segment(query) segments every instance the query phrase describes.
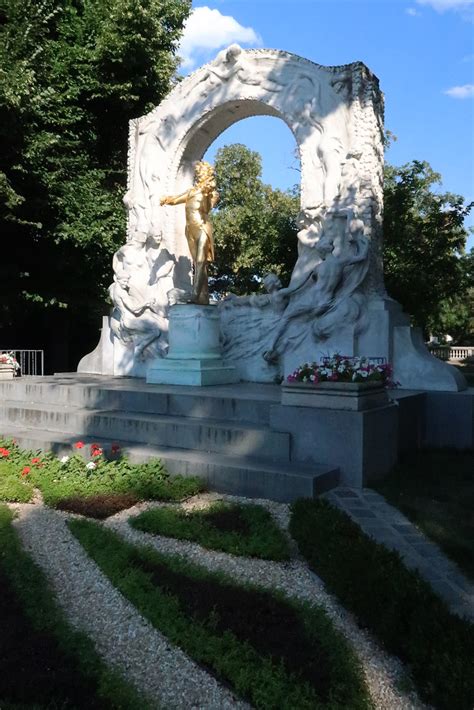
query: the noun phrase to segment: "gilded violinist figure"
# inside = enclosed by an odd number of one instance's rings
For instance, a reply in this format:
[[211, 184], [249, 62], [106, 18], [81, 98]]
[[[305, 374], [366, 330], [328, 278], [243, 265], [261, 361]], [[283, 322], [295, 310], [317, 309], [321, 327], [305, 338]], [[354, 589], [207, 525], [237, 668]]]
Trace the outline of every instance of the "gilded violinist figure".
[[165, 196], [160, 201], [161, 205], [185, 204], [186, 224], [185, 233], [194, 268], [193, 291], [191, 301], [198, 304], [205, 305], [209, 304], [208, 277], [208, 264], [214, 260], [214, 246], [212, 234], [212, 227], [209, 217], [211, 211], [216, 204], [219, 198], [216, 188], [214, 169], [209, 163], [202, 161], [196, 164], [194, 185], [188, 190], [177, 196]]

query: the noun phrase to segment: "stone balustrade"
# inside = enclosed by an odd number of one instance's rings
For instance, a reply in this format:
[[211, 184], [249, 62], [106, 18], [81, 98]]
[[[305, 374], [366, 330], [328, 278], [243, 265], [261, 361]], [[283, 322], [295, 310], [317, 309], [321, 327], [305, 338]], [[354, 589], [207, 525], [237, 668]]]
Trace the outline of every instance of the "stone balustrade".
[[447, 347], [439, 346], [441, 347], [430, 348], [430, 353], [441, 360], [460, 361], [470, 358], [474, 358], [474, 346], [459, 346]]

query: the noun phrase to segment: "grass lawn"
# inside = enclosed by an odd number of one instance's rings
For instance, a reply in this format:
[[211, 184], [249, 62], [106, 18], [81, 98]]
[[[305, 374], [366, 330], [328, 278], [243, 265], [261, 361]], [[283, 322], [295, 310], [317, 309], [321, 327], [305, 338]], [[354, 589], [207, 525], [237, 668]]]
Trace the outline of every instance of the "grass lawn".
[[0, 506], [0, 707], [5, 709], [36, 708], [80, 708], [94, 710], [145, 708], [149, 706], [117, 676], [109, 671], [95, 651], [92, 643], [86, 636], [75, 631], [68, 625], [55, 603], [52, 591], [40, 570], [22, 549], [11, 523], [12, 515], [6, 506]]
[[474, 387], [474, 366], [473, 362], [468, 364], [460, 364], [455, 366], [462, 372], [466, 379], [469, 387]]
[[450, 558], [457, 562], [466, 575], [474, 580], [474, 452], [440, 451], [413, 452], [402, 461], [387, 478], [372, 485], [441, 547]]
[[145, 512], [130, 520], [130, 524], [135, 528], [146, 532], [184, 540], [195, 541], [207, 548], [219, 550], [236, 555], [282, 561], [290, 558], [288, 540], [274, 521], [270, 513], [261, 506], [249, 504], [228, 504], [219, 502], [212, 505], [208, 509], [189, 512], [168, 507], [156, 508]]
[[278, 593], [272, 593], [247, 585], [235, 584], [223, 574], [209, 572], [179, 557], [162, 555], [150, 549], [132, 546], [107, 529], [83, 519], [69, 520], [70, 529], [104, 573], [152, 624], [217, 678], [229, 684], [238, 695], [251, 702], [254, 707], [278, 710], [318, 710], [323, 708], [361, 710], [372, 707], [362, 676], [360, 665], [354, 653], [320, 608], [294, 602]]

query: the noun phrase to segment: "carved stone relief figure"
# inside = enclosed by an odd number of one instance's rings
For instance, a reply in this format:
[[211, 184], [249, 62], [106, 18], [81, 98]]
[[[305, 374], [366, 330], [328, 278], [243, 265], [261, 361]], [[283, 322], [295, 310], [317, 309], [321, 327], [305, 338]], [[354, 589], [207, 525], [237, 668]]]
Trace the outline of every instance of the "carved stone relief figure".
[[[164, 313], [157, 313], [155, 301], [143, 302], [143, 297], [139, 290], [130, 285], [130, 276], [122, 272], [110, 287], [109, 292], [114, 305], [110, 323], [112, 331], [117, 338], [124, 343], [133, 343], [135, 357], [140, 360], [146, 357], [145, 351], [153, 344], [155, 345], [154, 352], [149, 354], [165, 354], [167, 349], [166, 339], [161, 337], [168, 329], [168, 323]], [[160, 342], [156, 343], [159, 338]]]
[[[166, 293], [172, 286], [172, 273], [174, 266], [174, 258], [165, 250], [159, 250], [159, 240], [140, 241], [133, 239], [122, 246], [113, 256], [114, 283], [109, 287], [109, 293], [114, 306], [111, 321], [111, 328], [117, 338], [123, 343], [133, 343], [136, 357], [141, 360], [147, 355], [165, 354], [167, 347], [167, 333], [168, 327], [166, 306], [167, 302]], [[160, 338], [159, 343], [154, 342]]]
[[[347, 225], [347, 241], [344, 245], [337, 231], [331, 234], [331, 229], [326, 229], [314, 248], [317, 254], [319, 261], [301, 286], [306, 295], [303, 304], [297, 298], [293, 298], [282, 316], [270, 349], [264, 353], [264, 358], [269, 362], [276, 362], [288, 346], [287, 336], [289, 328], [296, 323], [301, 334], [320, 320], [328, 311], [350, 295], [358, 287], [366, 272], [369, 241], [359, 233], [359, 224]], [[330, 217], [326, 224], [333, 226], [335, 222]]]
[[149, 236], [157, 237], [161, 230], [160, 224], [155, 224], [155, 210], [157, 199], [161, 192], [160, 179], [160, 173], [166, 160], [166, 152], [172, 139], [174, 129], [176, 125], [176, 118], [172, 115], [167, 116], [164, 120], [158, 119], [153, 115], [139, 124], [138, 129], [134, 172], [131, 185], [123, 199], [125, 206], [129, 213], [129, 232], [134, 240], [145, 241]]
[[292, 76], [283, 77], [277, 73], [260, 72], [248, 61], [241, 47], [237, 44], [233, 44], [218, 53], [216, 59], [206, 67], [206, 72], [198, 79], [197, 86], [204, 85], [200, 92], [200, 96], [205, 98], [213, 91], [226, 85], [234, 78], [245, 85], [258, 88], [266, 92], [279, 92], [293, 80]]
[[300, 229], [297, 234], [298, 242], [298, 258], [292, 273], [290, 284], [291, 287], [297, 287], [306, 281], [307, 277], [317, 266], [321, 262], [321, 257], [316, 247], [321, 237], [323, 225], [323, 219], [325, 211], [325, 205], [322, 203], [316, 206], [303, 209], [299, 214], [297, 220], [297, 224]]
[[268, 293], [264, 294], [253, 293], [247, 296], [238, 296], [232, 293], [227, 296], [221, 304], [221, 308], [240, 308], [244, 306], [249, 306], [261, 309], [269, 307], [273, 312], [283, 312], [287, 305], [289, 296], [295, 289], [283, 288], [280, 278], [275, 273], [269, 273], [264, 276], [262, 280], [265, 289]]

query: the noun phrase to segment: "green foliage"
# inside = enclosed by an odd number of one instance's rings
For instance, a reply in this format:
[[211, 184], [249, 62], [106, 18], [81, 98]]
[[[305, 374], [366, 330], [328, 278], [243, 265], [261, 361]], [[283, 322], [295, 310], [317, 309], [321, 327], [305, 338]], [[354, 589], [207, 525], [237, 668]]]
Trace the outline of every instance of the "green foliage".
[[[170, 477], [158, 459], [139, 464], [133, 464], [125, 458], [107, 461], [103, 455], [95, 456], [93, 462], [96, 468], [87, 468], [91, 465], [79, 454], [71, 455], [67, 461], [62, 461], [53, 454], [20, 450], [12, 441], [0, 441], [9, 450], [9, 481], [16, 471], [17, 480], [27, 478], [28, 483], [39, 488], [47, 505], [58, 506], [62, 499], [78, 496], [90, 496], [102, 494], [131, 494], [139, 499], [180, 500], [195, 494], [203, 489], [203, 482], [196, 477]], [[30, 469], [24, 478], [22, 472], [25, 466]]]
[[[138, 696], [116, 673], [112, 673], [105, 665], [87, 636], [71, 628], [56, 604], [53, 591], [41, 571], [23, 550], [11, 524], [12, 514], [6, 506], [0, 506], [0, 572], [5, 573], [31, 629], [27, 637], [15, 624], [14, 611], [10, 608], [9, 623], [9, 654], [22, 659], [18, 671], [18, 686], [33, 684], [31, 688], [35, 705], [28, 704], [29, 707], [64, 707], [68, 701], [55, 686], [56, 681], [61, 682], [64, 690], [64, 675], [72, 672], [79, 688], [85, 685], [83, 694], [90, 693], [85, 704], [78, 702], [78, 698], [68, 698], [77, 702], [77, 707], [131, 709], [149, 707], [145, 699]], [[32, 678], [27, 675], [29, 662], [35, 665], [34, 672], [38, 672], [43, 686], [47, 686], [48, 697], [41, 698]], [[46, 647], [56, 649], [54, 656], [59, 656], [60, 662], [57, 668], [49, 666], [41, 668], [41, 664], [52, 660], [45, 657]], [[2, 707], [27, 707], [21, 701], [23, 696], [19, 694], [19, 703], [8, 704], [9, 698], [2, 697]], [[42, 649], [33, 650], [33, 641], [42, 645]], [[3, 675], [5, 669], [1, 664], [5, 657], [3, 653], [0, 662], [0, 670]], [[6, 591], [2, 586], [4, 596]], [[23, 628], [25, 622], [21, 619]]]
[[262, 276], [271, 271], [280, 276], [284, 285], [288, 282], [296, 259], [297, 233], [296, 219], [299, 209], [299, 199], [296, 192], [282, 191], [263, 184], [261, 177], [261, 156], [240, 143], [219, 148], [216, 155], [215, 165], [217, 185], [220, 200], [213, 216], [214, 235], [216, 246], [216, 259], [211, 272], [213, 279], [212, 288], [215, 293], [225, 295], [229, 290], [240, 295], [258, 290]]
[[149, 510], [130, 520], [130, 524], [137, 529], [156, 534], [197, 542], [207, 548], [219, 550], [240, 556], [255, 557], [280, 561], [289, 559], [289, 548], [287, 539], [273, 520], [271, 514], [261, 506], [216, 503], [204, 510], [190, 511], [177, 510], [172, 508], [157, 508]]
[[443, 710], [471, 710], [474, 702], [474, 677], [471, 670], [474, 657], [474, 625], [450, 613], [445, 605], [419, 575], [407, 569], [398, 555], [371, 540], [344, 514], [322, 500], [300, 500], [292, 505], [290, 530], [309, 564], [348, 609], [377, 636], [390, 652], [397, 655], [409, 665], [418, 690], [428, 702]]
[[[384, 201], [384, 254], [386, 285], [390, 295], [402, 304], [406, 312], [412, 315], [415, 323], [434, 332], [448, 332], [459, 340], [469, 341], [474, 335], [473, 309], [474, 279], [474, 257], [463, 253], [467, 236], [463, 222], [471, 207], [460, 196], [434, 191], [441, 178], [426, 162], [413, 161], [398, 168], [387, 165], [385, 172]], [[298, 193], [275, 190], [261, 182], [261, 156], [240, 144], [222, 147], [216, 154], [215, 168], [220, 199], [213, 218], [217, 255], [213, 270], [215, 292], [220, 295], [230, 291], [240, 294], [258, 291], [263, 274], [272, 270], [287, 284], [296, 259], [297, 232], [296, 219], [299, 208]]]
[[451, 296], [440, 301], [438, 312], [430, 318], [428, 326], [431, 333], [440, 336], [448, 334], [453, 338], [453, 342], [462, 345], [474, 344], [474, 249], [460, 258], [460, 264], [462, 271], [462, 276], [458, 290]]
[[104, 311], [107, 284], [111, 281], [111, 256], [123, 239], [125, 220], [121, 199], [125, 191], [128, 121], [150, 110], [169, 91], [175, 76], [177, 43], [191, 4], [188, 0], [4, 0], [0, 26], [0, 219], [3, 242], [2, 263], [0, 267], [0, 317], [5, 325], [49, 309], [49, 326], [59, 307], [68, 308], [73, 319], [87, 308], [90, 322]]
[[426, 450], [407, 454], [387, 477], [373, 485], [444, 550], [447, 555], [457, 562], [466, 574], [474, 580], [474, 528], [473, 521], [474, 499], [474, 451]]
[[[331, 708], [349, 708], [359, 710], [371, 707], [359, 665], [352, 651], [320, 608], [293, 602], [279, 594], [271, 594], [247, 585], [237, 586], [222, 574], [210, 573], [180, 558], [161, 555], [152, 550], [135, 548], [107, 530], [85, 520], [70, 520], [69, 526], [86, 550], [112, 582], [156, 628], [217, 677], [229, 683], [240, 696], [249, 700], [255, 707], [281, 710]], [[300, 657], [295, 668], [295, 659], [286, 646], [279, 641], [286, 638]], [[255, 635], [251, 642], [242, 638], [242, 626]], [[278, 623], [274, 623], [270, 609], [278, 616]], [[292, 620], [287, 626], [280, 613]]]
[[384, 190], [384, 261], [386, 285], [389, 294], [403, 305], [405, 311], [413, 316], [414, 322], [425, 329], [439, 317], [444, 303], [451, 303], [464, 295], [467, 288], [473, 285], [472, 257], [462, 255], [468, 234], [462, 224], [472, 205], [465, 205], [462, 197], [448, 193], [437, 193], [433, 189], [441, 180], [440, 175], [434, 172], [428, 163], [415, 160], [400, 167], [386, 166]]
[[0, 461], [0, 501], [23, 502], [30, 502], [33, 492], [33, 487], [30, 481], [20, 475], [18, 467], [8, 460], [4, 459]]

